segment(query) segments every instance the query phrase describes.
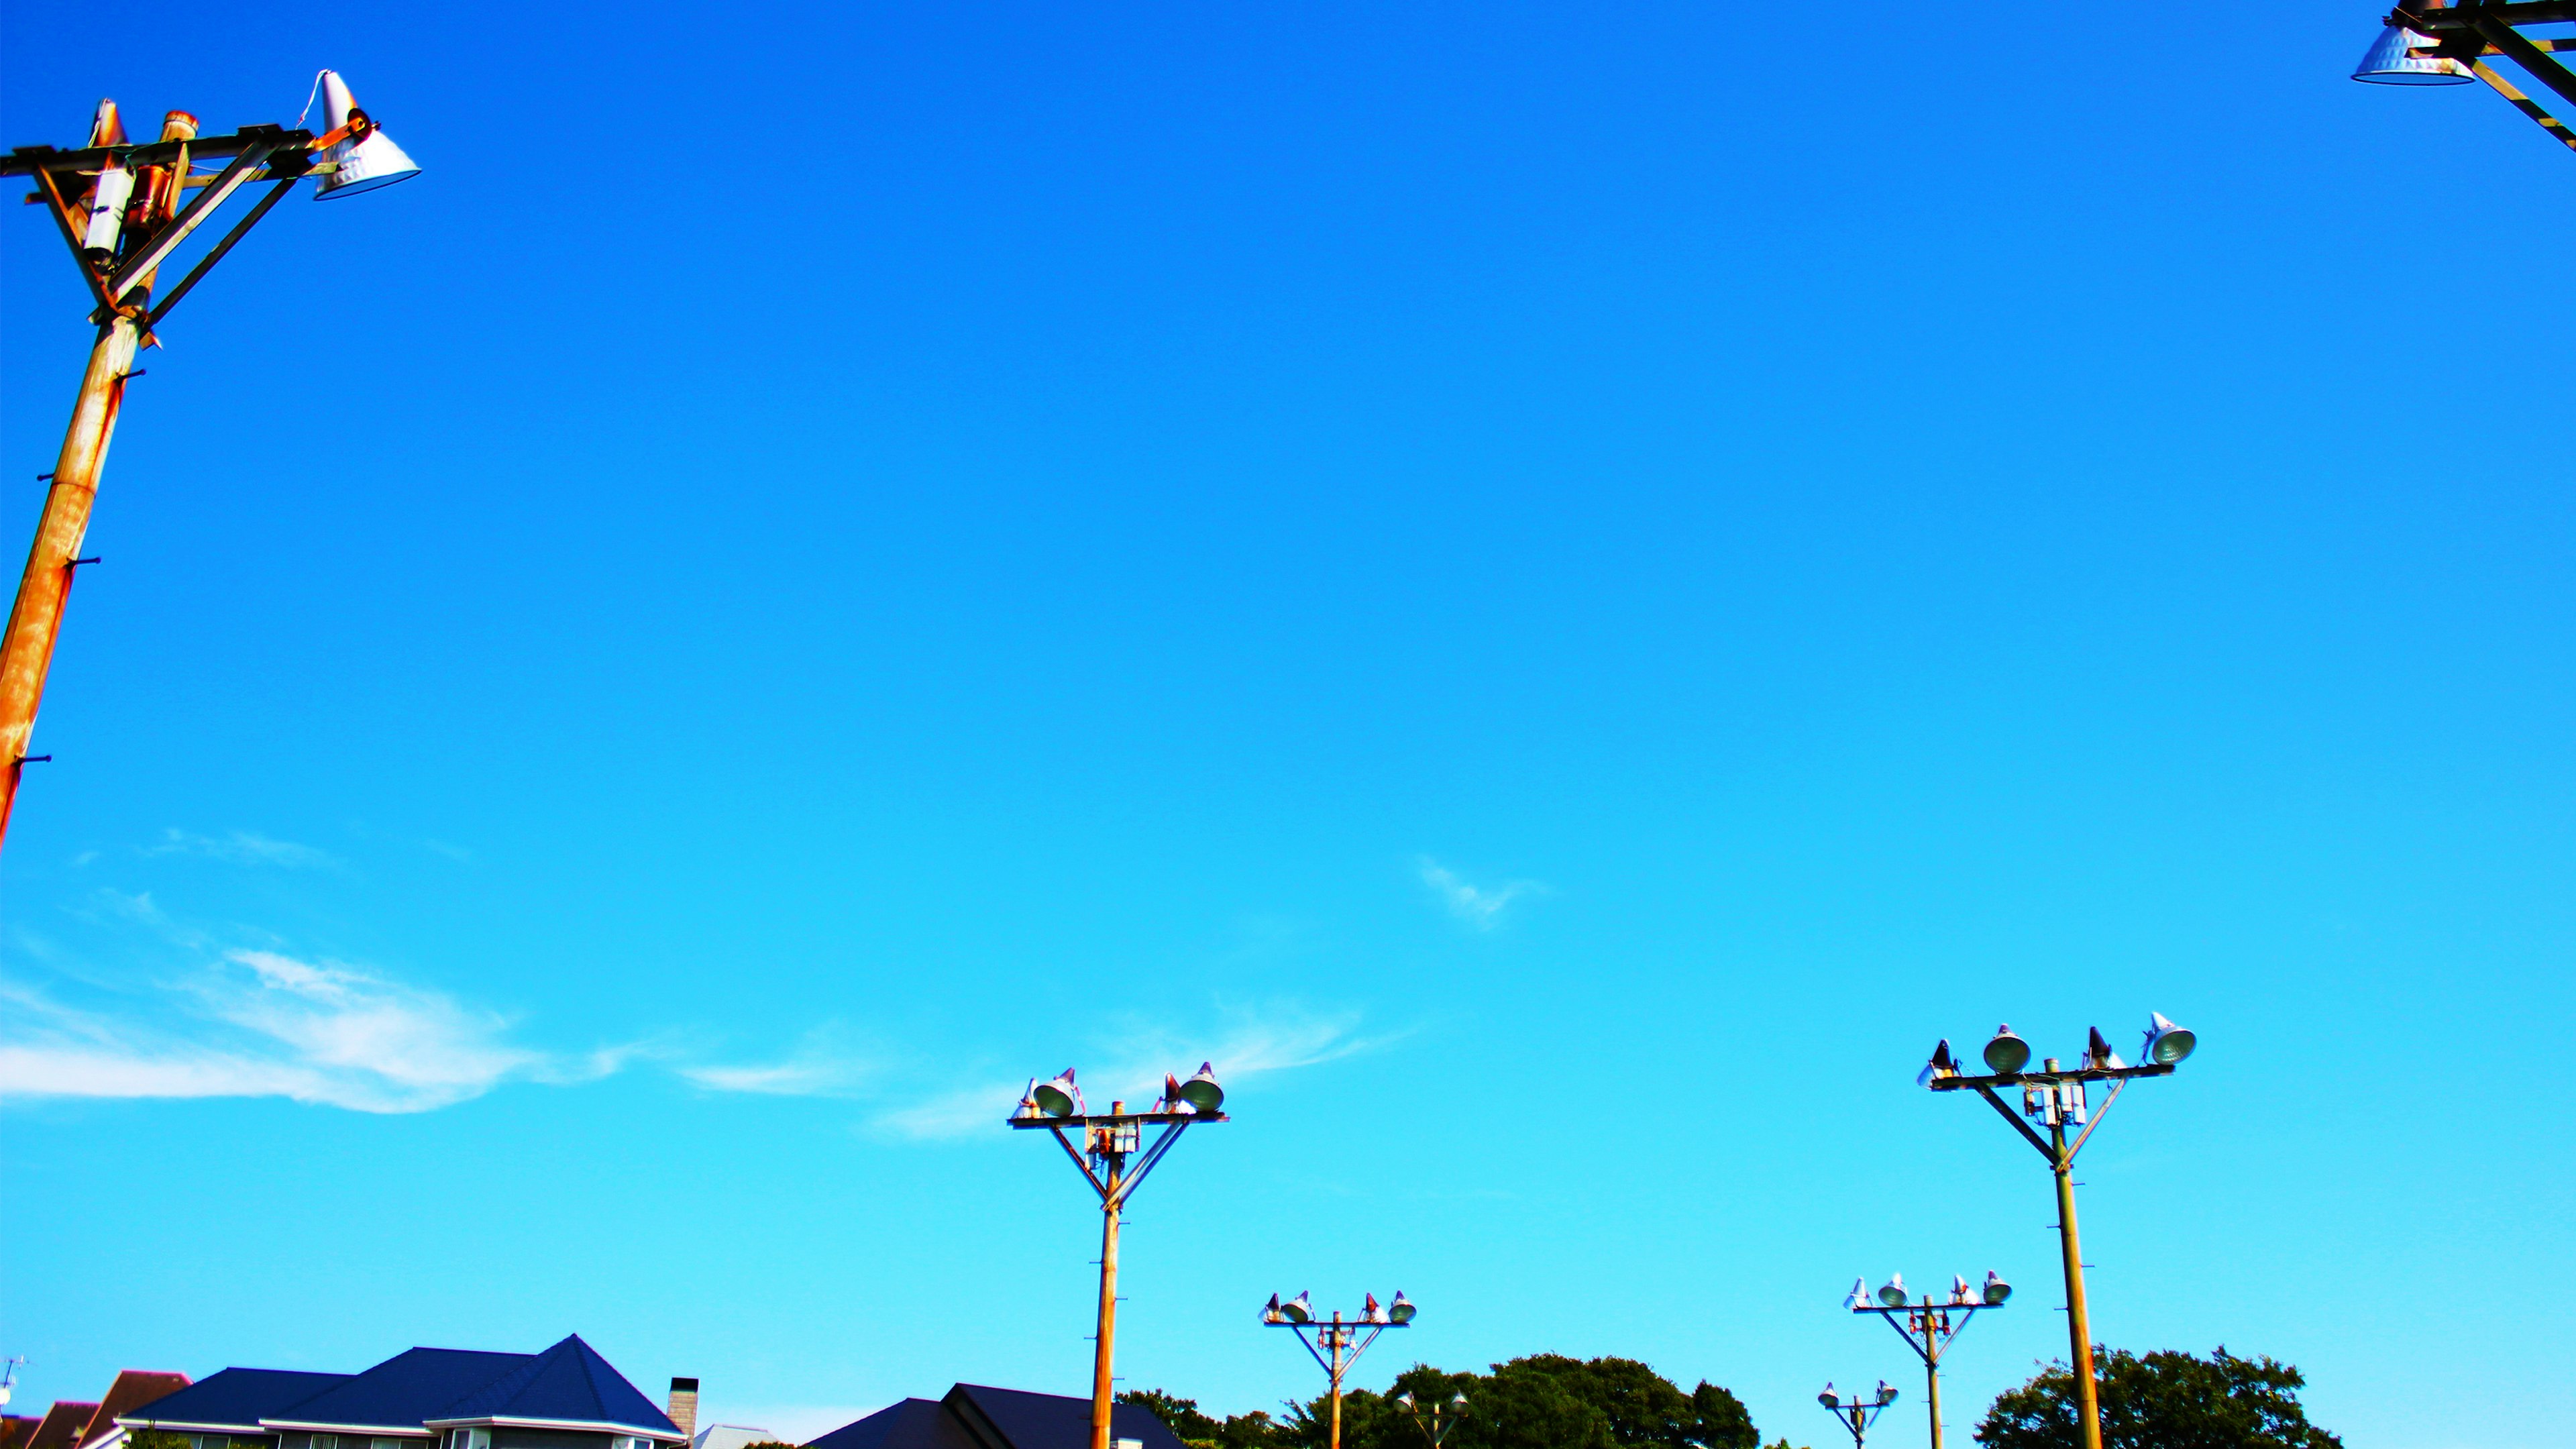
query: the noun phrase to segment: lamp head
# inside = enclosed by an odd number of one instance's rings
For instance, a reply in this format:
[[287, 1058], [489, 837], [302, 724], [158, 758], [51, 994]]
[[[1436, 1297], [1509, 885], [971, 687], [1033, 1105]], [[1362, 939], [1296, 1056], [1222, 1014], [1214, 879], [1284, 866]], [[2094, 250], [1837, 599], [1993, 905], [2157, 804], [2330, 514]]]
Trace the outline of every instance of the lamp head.
[[1265, 1324], [1275, 1324], [1285, 1321], [1280, 1300], [1277, 1294], [1272, 1293], [1261, 1313], [1261, 1321]]
[[1997, 1272], [1990, 1270], [1985, 1279], [1982, 1290], [1983, 1301], [1988, 1306], [2001, 1306], [2011, 1295], [2014, 1289]]
[[1983, 1049], [1982, 1056], [1989, 1069], [1998, 1075], [2007, 1076], [2017, 1074], [2029, 1061], [2031, 1054], [2029, 1044], [2013, 1032], [2008, 1024], [2002, 1024]]
[[1918, 1076], [1918, 1086], [1929, 1086], [1934, 1080], [1956, 1075], [1957, 1069], [1949, 1041], [1945, 1038], [1940, 1041], [1924, 1069]]
[[1387, 1320], [1394, 1325], [1401, 1326], [1411, 1322], [1418, 1310], [1400, 1289], [1394, 1296], [1387, 1308]]
[[329, 130], [349, 128], [350, 136], [327, 147], [321, 159], [336, 163], [336, 169], [319, 177], [314, 199], [328, 199], [380, 189], [419, 174], [420, 169], [355, 103], [352, 93], [337, 72], [324, 70], [320, 77]]
[[1881, 1406], [1893, 1403], [1899, 1396], [1899, 1391], [1882, 1379], [1877, 1386], [1876, 1402]]
[[1294, 1324], [1302, 1324], [1314, 1321], [1309, 1292], [1302, 1290], [1295, 1298], [1280, 1305], [1280, 1313], [1285, 1321]]
[[1829, 1408], [1835, 1408], [1839, 1406], [1839, 1401], [1834, 1384], [1830, 1380], [1818, 1397], [1818, 1402]]
[[2454, 85], [2475, 81], [2475, 74], [2456, 60], [2438, 57], [2420, 57], [2409, 54], [2410, 47], [2432, 48], [2437, 42], [2430, 37], [2395, 26], [2387, 26], [2367, 50], [2350, 78], [2358, 82], [2398, 85]]
[[1877, 1298], [1882, 1305], [1892, 1308], [1906, 1307], [1908, 1300], [1908, 1290], [1900, 1273], [1892, 1275], [1888, 1283], [1877, 1290]]
[[2097, 1028], [2090, 1028], [2086, 1060], [2088, 1069], [2122, 1070], [2126, 1065], [2111, 1048]]
[[1215, 1113], [1221, 1108], [1225, 1094], [1213, 1074], [1211, 1063], [1203, 1062], [1199, 1070], [1178, 1087], [1179, 1098], [1196, 1113]]
[[2188, 1057], [2196, 1047], [2196, 1034], [2151, 1011], [2151, 1023], [2146, 1033], [2142, 1054], [2146, 1061], [2158, 1065], [2175, 1065]]
[[1045, 1117], [1062, 1118], [1084, 1113], [1082, 1097], [1075, 1080], [1075, 1068], [1068, 1067], [1055, 1077], [1036, 1085], [1030, 1092], [1030, 1099]]
[[1868, 1308], [1871, 1299], [1865, 1278], [1856, 1278], [1852, 1289], [1845, 1301], [1845, 1306], [1852, 1311], [1862, 1311]]
[[1965, 1305], [1973, 1302], [1970, 1288], [1963, 1276], [1955, 1275], [1949, 1301], [1953, 1305]]
[[1462, 1391], [1455, 1394], [1451, 1402], [1453, 1408], [1463, 1409], [1467, 1406], [1469, 1401], [1466, 1395]]

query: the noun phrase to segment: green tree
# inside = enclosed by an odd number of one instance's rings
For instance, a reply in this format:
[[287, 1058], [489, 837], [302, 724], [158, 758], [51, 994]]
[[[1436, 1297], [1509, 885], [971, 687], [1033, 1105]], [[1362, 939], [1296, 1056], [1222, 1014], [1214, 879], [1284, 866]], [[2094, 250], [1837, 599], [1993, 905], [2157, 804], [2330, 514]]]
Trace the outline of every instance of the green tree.
[[1115, 1401], [1149, 1409], [1192, 1449], [1280, 1449], [1286, 1442], [1269, 1415], [1259, 1411], [1217, 1419], [1201, 1411], [1196, 1400], [1178, 1398], [1157, 1388], [1119, 1393]]
[[[2271, 1359], [2238, 1359], [2221, 1346], [2206, 1360], [2184, 1352], [2158, 1351], [2141, 1356], [2096, 1348], [2097, 1386], [2105, 1449], [2341, 1449], [2341, 1438], [2309, 1423], [2295, 1393], [2305, 1383], [2297, 1368]], [[1998, 1397], [1973, 1435], [1985, 1449], [2072, 1449], [2080, 1442], [2073, 1371], [2062, 1362], [2050, 1364], [2031, 1381]]]

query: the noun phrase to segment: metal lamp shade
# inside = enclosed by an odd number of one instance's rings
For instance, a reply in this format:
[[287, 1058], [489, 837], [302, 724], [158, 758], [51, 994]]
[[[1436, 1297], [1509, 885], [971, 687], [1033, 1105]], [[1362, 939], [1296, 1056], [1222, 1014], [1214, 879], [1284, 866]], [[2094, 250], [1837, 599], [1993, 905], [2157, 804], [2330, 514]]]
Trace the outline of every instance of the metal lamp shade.
[[1900, 1273], [1892, 1276], [1890, 1281], [1879, 1289], [1876, 1295], [1881, 1304], [1891, 1308], [1906, 1306], [1908, 1299], [1908, 1291]]
[[2151, 1013], [2151, 1023], [2143, 1050], [2144, 1058], [2157, 1065], [2174, 1065], [2188, 1057], [2196, 1047], [2196, 1035], [2156, 1013]]
[[1308, 1291], [1301, 1291], [1297, 1297], [1280, 1305], [1281, 1316], [1290, 1323], [1301, 1324], [1313, 1321], [1313, 1312]]
[[2429, 47], [2437, 43], [2429, 37], [2397, 26], [2388, 26], [2368, 49], [2350, 79], [2366, 83], [2396, 85], [2453, 85], [2473, 82], [2476, 76], [2454, 59], [2410, 55], [2409, 47]]
[[[315, 196], [317, 200], [352, 195], [382, 188], [419, 174], [420, 168], [379, 128], [354, 141], [344, 140], [328, 148], [321, 159], [336, 164], [336, 169], [319, 176]], [[336, 72], [325, 70], [320, 77], [329, 129], [336, 130], [348, 124], [355, 106], [353, 94]]]
[[2012, 1032], [2008, 1025], [2003, 1025], [1983, 1048], [1982, 1056], [1989, 1069], [1998, 1075], [2010, 1076], [2019, 1072], [2030, 1060], [2031, 1050], [2027, 1042]]
[[1987, 1306], [2000, 1306], [2010, 1297], [2013, 1291], [2011, 1285], [1990, 1269], [1983, 1286], [1982, 1296]]
[[1083, 1107], [1080, 1092], [1074, 1080], [1074, 1069], [1068, 1068], [1056, 1077], [1035, 1086], [1030, 1095], [1040, 1112], [1049, 1117], [1061, 1118], [1076, 1114]]
[[1417, 1307], [1399, 1290], [1394, 1296], [1387, 1309], [1387, 1316], [1390, 1323], [1400, 1326], [1409, 1323], [1417, 1313]]
[[1180, 1084], [1178, 1091], [1180, 1100], [1188, 1105], [1194, 1112], [1213, 1113], [1221, 1108], [1225, 1093], [1212, 1074], [1212, 1063], [1203, 1062], [1201, 1068], [1190, 1078]]

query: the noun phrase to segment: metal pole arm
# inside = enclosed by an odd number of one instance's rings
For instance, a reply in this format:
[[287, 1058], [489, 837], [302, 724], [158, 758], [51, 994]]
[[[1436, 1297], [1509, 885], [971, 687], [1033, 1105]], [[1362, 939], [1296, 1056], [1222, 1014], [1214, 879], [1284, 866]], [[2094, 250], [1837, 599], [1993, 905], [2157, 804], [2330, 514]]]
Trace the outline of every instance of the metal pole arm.
[[2463, 10], [2470, 24], [2480, 36], [2568, 102], [2576, 105], [2576, 76], [2508, 24], [2494, 17], [2483, 7]]
[[2033, 1130], [1988, 1086], [1977, 1082], [1973, 1088], [2024, 1138], [2054, 1166], [2057, 1161], [2055, 1150]]

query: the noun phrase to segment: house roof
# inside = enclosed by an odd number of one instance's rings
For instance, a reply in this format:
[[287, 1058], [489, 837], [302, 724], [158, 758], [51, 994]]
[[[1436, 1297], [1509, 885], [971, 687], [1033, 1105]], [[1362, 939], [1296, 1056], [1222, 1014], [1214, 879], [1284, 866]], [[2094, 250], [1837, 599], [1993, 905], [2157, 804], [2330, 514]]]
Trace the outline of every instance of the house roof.
[[0, 1415], [0, 1449], [22, 1449], [42, 1420], [37, 1416]]
[[353, 1377], [349, 1374], [229, 1367], [191, 1385], [117, 1416], [116, 1422], [129, 1428], [155, 1427], [178, 1430], [260, 1433], [262, 1419], [282, 1416], [305, 1401]]
[[462, 1424], [501, 1424], [538, 1427], [603, 1429], [674, 1441], [686, 1440], [673, 1422], [578, 1335], [571, 1336], [421, 1419], [430, 1428]]
[[76, 1442], [87, 1443], [100, 1439], [113, 1431], [121, 1417], [188, 1387], [190, 1382], [186, 1374], [173, 1371], [145, 1371], [128, 1369], [119, 1372], [110, 1389], [93, 1413]]
[[27, 1442], [27, 1449], [67, 1449], [85, 1429], [87, 1424], [99, 1407], [98, 1403], [56, 1400], [42, 1417], [36, 1429]]
[[428, 1419], [532, 1359], [534, 1355], [415, 1347], [351, 1377], [279, 1412], [261, 1416], [262, 1427], [422, 1435]]
[[[957, 1384], [943, 1400], [909, 1399], [811, 1441], [806, 1449], [1090, 1449], [1091, 1401], [1087, 1398], [1042, 1394], [977, 1385]], [[1146, 1449], [1185, 1449], [1180, 1440], [1149, 1410], [1133, 1405], [1113, 1405], [1112, 1438], [1142, 1441]]]
[[940, 1401], [909, 1397], [896, 1404], [810, 1441], [806, 1449], [980, 1449], [976, 1442]]

